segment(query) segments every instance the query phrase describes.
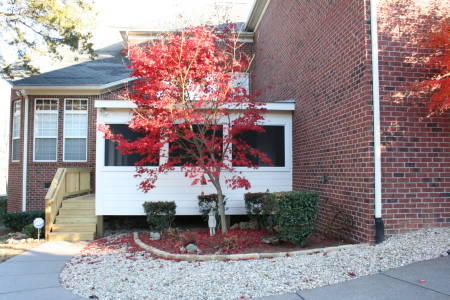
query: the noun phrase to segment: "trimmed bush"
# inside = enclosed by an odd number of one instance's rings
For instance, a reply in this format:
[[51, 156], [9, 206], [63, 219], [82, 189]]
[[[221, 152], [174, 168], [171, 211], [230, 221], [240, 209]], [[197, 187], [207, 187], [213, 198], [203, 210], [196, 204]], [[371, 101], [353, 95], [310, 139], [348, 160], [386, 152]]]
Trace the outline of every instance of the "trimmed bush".
[[149, 225], [150, 229], [155, 230], [161, 232], [166, 230], [170, 228], [175, 218], [176, 210], [176, 206], [175, 202], [171, 201], [161, 201], [159, 202], [146, 202], [143, 204], [144, 210], [147, 216], [147, 221]]
[[247, 193], [244, 195], [246, 210], [250, 220], [255, 220], [258, 224], [259, 228], [266, 228], [272, 230], [276, 223], [276, 209], [277, 203], [275, 197], [270, 193], [266, 192], [264, 193]]
[[44, 213], [43, 211], [27, 211], [29, 212], [25, 212], [7, 213], [3, 214], [3, 220], [5, 227], [9, 228], [16, 231], [20, 231], [27, 225], [32, 224], [34, 219], [39, 217], [41, 218], [45, 218]]
[[3, 214], [7, 212], [7, 198], [8, 200], [7, 196], [0, 196], [0, 214]]
[[303, 245], [306, 239], [310, 237], [315, 227], [315, 222], [317, 215], [317, 205], [319, 197], [318, 193], [302, 191], [291, 191], [293, 192], [273, 193], [278, 203], [277, 216], [277, 224], [278, 230], [282, 239], [287, 240], [295, 244]]
[[[32, 224], [28, 224], [22, 229], [22, 233], [23, 233], [30, 237], [31, 238], [38, 239], [38, 229], [35, 228]], [[44, 236], [44, 231], [43, 227], [40, 231], [40, 238], [43, 238]]]

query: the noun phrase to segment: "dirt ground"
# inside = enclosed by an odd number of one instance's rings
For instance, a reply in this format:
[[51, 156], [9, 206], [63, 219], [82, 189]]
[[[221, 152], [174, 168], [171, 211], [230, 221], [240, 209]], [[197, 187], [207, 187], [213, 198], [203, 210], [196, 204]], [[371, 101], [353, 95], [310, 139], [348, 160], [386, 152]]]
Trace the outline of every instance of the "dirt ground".
[[161, 239], [157, 240], [151, 240], [148, 233], [141, 233], [140, 237], [143, 242], [159, 249], [172, 253], [184, 253], [182, 250], [186, 245], [191, 243], [196, 245], [200, 249], [203, 254], [214, 254], [265, 253], [288, 252], [310, 249], [329, 247], [349, 244], [343, 241], [324, 237], [316, 232], [301, 246], [286, 242], [281, 241], [275, 244], [267, 244], [263, 242], [264, 238], [272, 235], [265, 231], [251, 230], [230, 229], [227, 234], [223, 235], [219, 232], [214, 236], [209, 236], [209, 231], [204, 229], [197, 230], [174, 230], [171, 234], [167, 233], [163, 234]]
[[42, 239], [38, 242], [37, 240], [28, 239], [20, 240], [15, 240], [11, 243], [7, 243], [10, 238], [8, 235], [11, 231], [4, 229], [0, 229], [0, 263], [5, 261], [10, 258], [16, 255], [20, 254], [41, 244], [44, 242]]

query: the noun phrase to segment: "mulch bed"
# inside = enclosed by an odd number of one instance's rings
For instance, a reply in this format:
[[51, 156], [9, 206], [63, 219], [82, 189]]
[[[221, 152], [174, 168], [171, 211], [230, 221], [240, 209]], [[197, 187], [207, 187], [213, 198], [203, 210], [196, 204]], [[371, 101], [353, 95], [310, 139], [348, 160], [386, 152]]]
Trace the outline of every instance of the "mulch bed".
[[273, 236], [267, 231], [232, 229], [225, 234], [223, 234], [219, 231], [215, 236], [209, 236], [209, 230], [188, 230], [184, 231], [174, 230], [168, 232], [162, 235], [161, 239], [154, 241], [150, 239], [148, 233], [140, 233], [139, 236], [142, 242], [161, 250], [175, 254], [180, 254], [185, 253], [179, 249], [191, 243], [195, 244], [202, 252], [201, 254], [227, 254], [250, 253], [265, 253], [286, 252], [335, 246], [346, 244], [340, 241], [325, 238], [316, 233], [310, 237], [303, 247], [287, 242], [282, 242], [277, 245], [267, 244], [262, 241], [264, 237]]

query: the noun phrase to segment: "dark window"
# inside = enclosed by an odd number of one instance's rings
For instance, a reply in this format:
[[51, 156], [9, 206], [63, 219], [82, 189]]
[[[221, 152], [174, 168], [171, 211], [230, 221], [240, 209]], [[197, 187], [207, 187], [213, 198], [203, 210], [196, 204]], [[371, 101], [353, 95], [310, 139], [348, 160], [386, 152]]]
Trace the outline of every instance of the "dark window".
[[[105, 139], [105, 166], [133, 166], [142, 159], [141, 155], [135, 153], [131, 154], [122, 154], [120, 150], [117, 149], [117, 142], [111, 140]], [[145, 134], [133, 131], [129, 128], [127, 124], [109, 124], [112, 133], [117, 134], [122, 134], [124, 138], [130, 141], [134, 141]], [[159, 164], [149, 164], [149, 166], [155, 166]]]
[[[265, 132], [248, 131], [241, 134], [237, 137], [245, 141], [250, 146], [260, 151], [268, 156], [271, 160], [272, 165], [268, 166], [285, 167], [285, 139], [284, 126], [263, 126]], [[267, 164], [260, 162], [258, 157], [248, 157], [255, 164], [262, 166], [267, 166]], [[236, 156], [234, 150], [233, 151], [233, 158], [237, 157]]]
[[[191, 156], [190, 151], [185, 150], [188, 148], [193, 149], [194, 153], [196, 153], [196, 148], [194, 142], [179, 140], [181, 141], [169, 143], [169, 147], [170, 149], [169, 153], [171, 158], [180, 158], [180, 163], [175, 164], [175, 166], [181, 166], [189, 163], [193, 164], [197, 161]], [[215, 137], [222, 140], [223, 134], [223, 129], [215, 129]], [[199, 133], [201, 125], [194, 125], [193, 128], [194, 133]], [[214, 130], [208, 130], [205, 135], [208, 137], [212, 137]], [[218, 151], [220, 153], [216, 153], [216, 157], [221, 157], [222, 153]]]

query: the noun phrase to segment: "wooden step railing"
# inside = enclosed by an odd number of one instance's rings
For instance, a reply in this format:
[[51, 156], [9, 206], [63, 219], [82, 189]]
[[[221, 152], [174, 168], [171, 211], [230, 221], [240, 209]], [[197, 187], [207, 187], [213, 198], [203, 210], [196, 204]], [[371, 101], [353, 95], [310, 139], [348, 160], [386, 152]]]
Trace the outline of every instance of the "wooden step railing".
[[69, 196], [91, 192], [91, 169], [71, 168], [58, 168], [46, 195], [45, 200], [45, 238], [48, 239], [49, 234], [54, 223], [57, 215], [62, 204], [63, 199]]

